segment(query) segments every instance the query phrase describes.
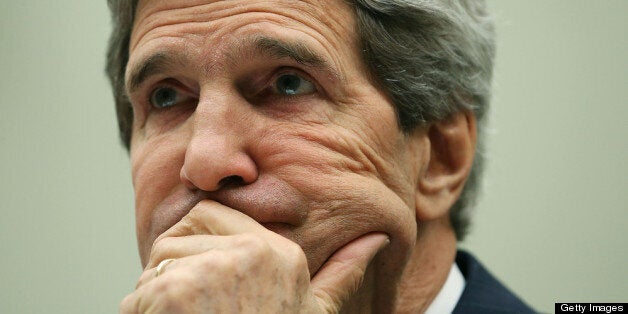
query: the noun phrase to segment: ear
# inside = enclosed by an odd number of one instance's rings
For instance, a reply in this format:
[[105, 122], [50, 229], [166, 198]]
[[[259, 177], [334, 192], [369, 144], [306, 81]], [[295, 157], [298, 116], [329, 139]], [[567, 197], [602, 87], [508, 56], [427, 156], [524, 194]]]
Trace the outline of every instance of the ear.
[[456, 113], [444, 120], [433, 123], [429, 126], [425, 135], [429, 144], [426, 148], [430, 150], [428, 161], [420, 173], [415, 194], [417, 220], [426, 221], [448, 216], [450, 209], [459, 197], [472, 167], [476, 144], [476, 120], [474, 114], [468, 111], [462, 111]]

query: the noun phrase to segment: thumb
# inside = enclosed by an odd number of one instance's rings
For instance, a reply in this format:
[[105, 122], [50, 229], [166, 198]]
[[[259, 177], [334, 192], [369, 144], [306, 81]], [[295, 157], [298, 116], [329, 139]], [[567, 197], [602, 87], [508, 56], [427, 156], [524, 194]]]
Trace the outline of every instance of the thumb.
[[344, 246], [334, 253], [323, 265], [312, 279], [311, 282], [312, 291], [320, 306], [327, 312], [338, 312], [346, 301], [357, 291], [361, 284], [368, 266], [371, 261], [379, 251], [385, 247], [390, 242], [388, 236], [382, 233], [370, 233], [354, 240]]

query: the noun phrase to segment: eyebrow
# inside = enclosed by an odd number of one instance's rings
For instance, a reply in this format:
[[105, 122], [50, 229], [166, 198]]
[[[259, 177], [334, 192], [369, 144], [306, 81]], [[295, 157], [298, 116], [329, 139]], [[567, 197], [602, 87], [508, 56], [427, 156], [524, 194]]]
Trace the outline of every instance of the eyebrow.
[[139, 88], [142, 83], [151, 76], [155, 75], [175, 66], [184, 66], [187, 62], [187, 58], [182, 55], [172, 53], [165, 51], [160, 51], [151, 55], [139, 63], [139, 65], [134, 67], [131, 72], [127, 87], [130, 93], [132, 93]]
[[[291, 59], [300, 64], [325, 71], [331, 74], [334, 79], [340, 80], [341, 77], [335, 69], [322, 57], [303, 43], [298, 41], [291, 42], [263, 36], [259, 36], [250, 41], [245, 41], [236, 49], [238, 58], [250, 55], [247, 48], [251, 47], [259, 53], [274, 59]], [[177, 52], [173, 53], [169, 51], [159, 51], [146, 58], [133, 68], [129, 77], [128, 86], [129, 93], [132, 93], [140, 87], [143, 82], [151, 76], [172, 68], [176, 66], [181, 68], [187, 64], [189, 59], [184, 55]]]
[[301, 42], [289, 42], [267, 37], [257, 37], [254, 44], [258, 51], [261, 53], [277, 59], [284, 58], [289, 58], [301, 64], [314, 67], [327, 69], [331, 70], [331, 68], [327, 62], [320, 56], [306, 45]]

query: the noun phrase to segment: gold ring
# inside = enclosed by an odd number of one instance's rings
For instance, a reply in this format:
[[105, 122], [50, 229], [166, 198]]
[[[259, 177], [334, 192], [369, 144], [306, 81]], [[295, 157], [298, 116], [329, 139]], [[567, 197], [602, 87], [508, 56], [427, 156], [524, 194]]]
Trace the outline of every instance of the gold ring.
[[166, 266], [170, 263], [176, 260], [174, 259], [166, 259], [162, 261], [161, 261], [156, 268], [156, 273], [155, 277], [157, 277], [164, 271]]

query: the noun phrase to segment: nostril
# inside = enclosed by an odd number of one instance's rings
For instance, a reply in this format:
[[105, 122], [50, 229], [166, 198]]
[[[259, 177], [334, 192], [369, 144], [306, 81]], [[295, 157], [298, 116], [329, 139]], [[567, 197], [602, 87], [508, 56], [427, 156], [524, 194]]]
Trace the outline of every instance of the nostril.
[[225, 188], [242, 186], [246, 184], [245, 183], [242, 177], [236, 175], [232, 175], [224, 178], [219, 181], [219, 187], [220, 189]]

